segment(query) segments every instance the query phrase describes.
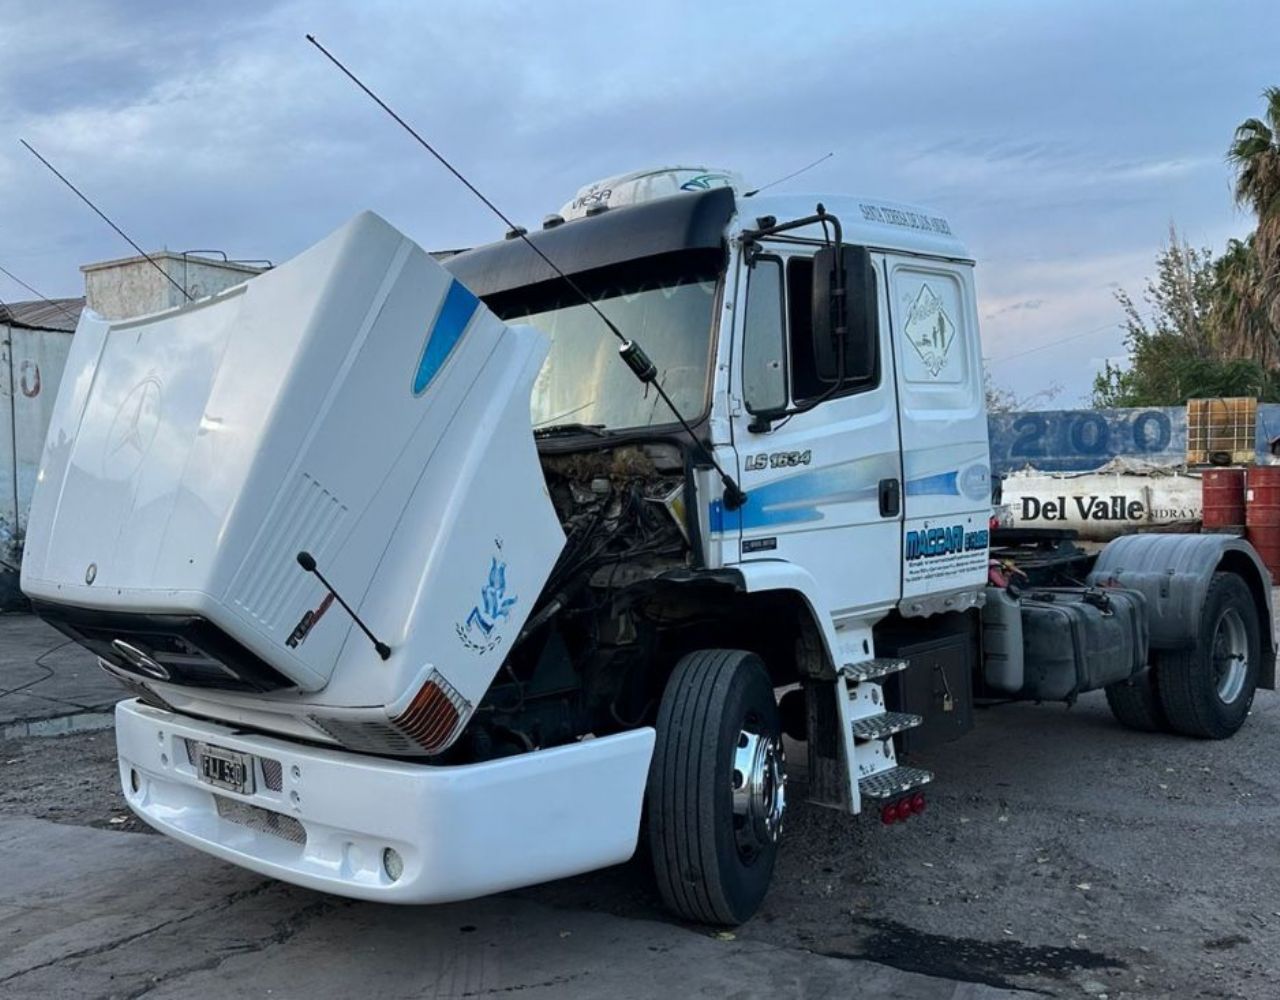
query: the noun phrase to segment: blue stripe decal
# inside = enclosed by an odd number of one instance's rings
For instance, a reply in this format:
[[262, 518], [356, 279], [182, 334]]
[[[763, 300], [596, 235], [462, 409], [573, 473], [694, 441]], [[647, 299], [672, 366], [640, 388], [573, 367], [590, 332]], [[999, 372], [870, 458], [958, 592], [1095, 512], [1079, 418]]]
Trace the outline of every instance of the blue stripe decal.
[[906, 496], [933, 495], [959, 495], [961, 491], [958, 484], [959, 470], [919, 478], [908, 481], [905, 485]]
[[879, 480], [897, 476], [898, 456], [894, 452], [860, 458], [836, 465], [789, 475], [760, 486], [746, 485], [747, 501], [740, 509], [726, 511], [721, 500], [712, 501], [709, 510], [709, 531], [714, 534], [771, 526], [820, 521], [826, 517], [820, 508], [833, 504], [876, 500]]
[[458, 342], [479, 305], [478, 299], [463, 285], [456, 280], [452, 280], [443, 302], [428, 335], [413, 382], [413, 395], [423, 394]]

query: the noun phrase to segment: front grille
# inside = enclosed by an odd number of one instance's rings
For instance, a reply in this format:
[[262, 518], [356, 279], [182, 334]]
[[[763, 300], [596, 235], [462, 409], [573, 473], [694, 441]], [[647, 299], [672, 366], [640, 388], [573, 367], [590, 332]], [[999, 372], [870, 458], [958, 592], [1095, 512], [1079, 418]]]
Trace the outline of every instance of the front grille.
[[220, 817], [236, 824], [298, 844], [306, 844], [306, 831], [299, 821], [291, 817], [236, 800], [215, 796], [216, 808]]
[[282, 790], [282, 766], [280, 762], [270, 758], [258, 757], [261, 768], [264, 782], [268, 789], [278, 792]]
[[347, 749], [359, 752], [391, 756], [423, 755], [423, 749], [402, 733], [387, 723], [374, 721], [352, 721], [334, 718], [323, 718], [311, 716], [309, 720]]
[[[199, 616], [184, 614], [160, 614], [96, 609], [32, 600], [32, 610], [45, 621], [121, 671], [144, 680], [162, 680], [193, 687], [264, 692], [294, 686], [291, 681], [212, 622]], [[153, 665], [148, 670], [124, 656], [116, 641], [142, 655]]]

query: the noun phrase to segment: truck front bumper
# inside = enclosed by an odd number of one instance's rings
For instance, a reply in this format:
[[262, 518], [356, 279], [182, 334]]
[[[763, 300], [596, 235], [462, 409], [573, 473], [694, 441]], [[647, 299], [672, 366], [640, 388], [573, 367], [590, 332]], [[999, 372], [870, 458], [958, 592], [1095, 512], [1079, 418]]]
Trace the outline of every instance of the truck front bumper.
[[[388, 760], [243, 733], [225, 726], [155, 709], [132, 699], [116, 705], [116, 728], [121, 785], [131, 809], [158, 831], [235, 864], [298, 885], [354, 898], [401, 903], [435, 903], [466, 899], [588, 871], [624, 861], [634, 853], [654, 734], [651, 727], [485, 763], [461, 766], [435, 766]], [[196, 775], [199, 743], [251, 755], [254, 787], [245, 794], [212, 787]]]

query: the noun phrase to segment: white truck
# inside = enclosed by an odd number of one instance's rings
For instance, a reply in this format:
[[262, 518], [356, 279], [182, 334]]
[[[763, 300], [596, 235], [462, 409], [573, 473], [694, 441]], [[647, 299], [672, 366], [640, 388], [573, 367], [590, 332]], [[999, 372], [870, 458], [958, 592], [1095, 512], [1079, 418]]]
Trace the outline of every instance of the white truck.
[[[931, 775], [908, 756], [971, 728], [975, 699], [1067, 700], [1101, 687], [1124, 725], [1227, 738], [1245, 721], [1256, 688], [1275, 686], [1270, 577], [1248, 544], [1222, 535], [1131, 535], [1090, 556], [1054, 534], [995, 532], [973, 262], [942, 216], [882, 200], [750, 193], [723, 171], [667, 168], [593, 184], [541, 227], [438, 261], [377, 216], [364, 213], [289, 263], [211, 298], [131, 321], [82, 318], [61, 385], [30, 518], [21, 582], [39, 615], [84, 645], [134, 696], [115, 710], [120, 782], [131, 809], [160, 832], [240, 866], [315, 889], [376, 901], [426, 903], [469, 898], [623, 862], [645, 836], [662, 899], [689, 920], [733, 925], [754, 914], [771, 879], [788, 800], [784, 732], [805, 760], [805, 794], [818, 804], [895, 823], [920, 812]], [[642, 350], [625, 363], [587, 298]], [[692, 438], [655, 387], [688, 419]]]

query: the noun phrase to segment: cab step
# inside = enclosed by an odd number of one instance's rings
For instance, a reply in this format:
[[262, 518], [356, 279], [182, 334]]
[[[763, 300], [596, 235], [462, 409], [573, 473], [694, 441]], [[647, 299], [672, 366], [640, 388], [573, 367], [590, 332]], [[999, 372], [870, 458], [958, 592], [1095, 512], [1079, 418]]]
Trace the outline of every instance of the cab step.
[[852, 722], [854, 739], [865, 740], [873, 740], [886, 739], [894, 735], [922, 724], [922, 717], [914, 714], [895, 712], [884, 712]]
[[879, 800], [892, 798], [907, 791], [930, 783], [934, 777], [933, 773], [924, 769], [905, 766], [896, 766], [860, 779], [859, 784], [860, 795], [866, 799], [875, 799]]
[[896, 658], [876, 658], [853, 664], [846, 664], [841, 667], [841, 674], [848, 680], [856, 682], [868, 681], [887, 676], [905, 669], [908, 665], [908, 660]]

